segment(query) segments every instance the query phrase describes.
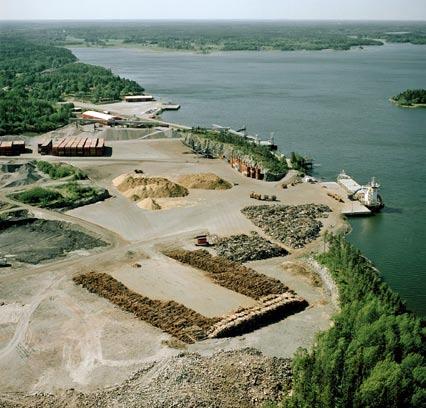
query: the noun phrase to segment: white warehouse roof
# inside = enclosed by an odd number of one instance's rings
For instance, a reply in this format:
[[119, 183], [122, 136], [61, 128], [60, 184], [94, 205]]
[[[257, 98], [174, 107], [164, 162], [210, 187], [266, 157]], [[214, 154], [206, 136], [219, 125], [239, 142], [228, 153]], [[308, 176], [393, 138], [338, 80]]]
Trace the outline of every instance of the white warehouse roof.
[[85, 116], [89, 116], [98, 119], [102, 120], [107, 121], [115, 119], [116, 118], [112, 115], [99, 112], [95, 111], [87, 111], [82, 114]]

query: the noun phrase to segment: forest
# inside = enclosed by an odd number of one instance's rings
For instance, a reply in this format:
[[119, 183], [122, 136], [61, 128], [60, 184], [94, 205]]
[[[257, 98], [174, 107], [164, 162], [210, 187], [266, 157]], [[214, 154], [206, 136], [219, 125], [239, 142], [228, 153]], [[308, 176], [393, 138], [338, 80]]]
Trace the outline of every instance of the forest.
[[25, 132], [46, 132], [67, 124], [72, 114], [73, 103], [65, 103], [70, 99], [86, 100], [94, 103], [120, 100], [124, 95], [141, 93], [144, 89], [136, 82], [121, 78], [104, 68], [76, 62], [76, 57], [67, 49], [50, 45], [44, 45], [21, 38], [17, 35], [5, 35], [0, 35], [0, 135], [9, 134], [17, 134]]
[[356, 46], [361, 47], [369, 45], [383, 45], [384, 41], [399, 43], [426, 44], [426, 24], [422, 22], [327, 22], [280, 21], [270, 22], [243, 21], [217, 22], [184, 21], [180, 22], [162, 21], [130, 21], [124, 22], [109, 21], [105, 22], [67, 22], [58, 24], [57, 22], [31, 23], [1, 23], [0, 32], [10, 33], [19, 28], [19, 35], [23, 38], [30, 38], [55, 45], [86, 46], [137, 46], [158, 48], [190, 50], [198, 52], [245, 50], [320, 50], [324, 49], [347, 50]]
[[425, 326], [424, 321], [407, 311], [399, 296], [382, 280], [374, 266], [342, 237], [327, 235], [325, 239], [329, 248], [326, 252], [317, 256], [317, 260], [329, 270], [339, 289], [341, 311], [334, 317], [332, 328], [318, 335], [316, 343], [311, 351], [299, 350], [293, 361], [293, 395], [283, 403], [285, 408], [334, 408], [339, 407], [380, 408], [418, 408], [426, 406]]
[[426, 89], [417, 89], [411, 90], [409, 89], [391, 98], [396, 103], [401, 106], [409, 106], [422, 105], [426, 105]]

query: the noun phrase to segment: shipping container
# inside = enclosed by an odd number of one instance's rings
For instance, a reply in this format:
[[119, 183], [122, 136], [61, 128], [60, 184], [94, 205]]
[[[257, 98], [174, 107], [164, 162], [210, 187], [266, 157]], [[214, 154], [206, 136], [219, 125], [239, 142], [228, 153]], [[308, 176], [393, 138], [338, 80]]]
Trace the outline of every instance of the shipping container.
[[77, 155], [79, 156], [83, 156], [84, 152], [84, 146], [87, 139], [88, 138], [81, 138], [79, 142], [78, 141], [77, 150]]
[[92, 142], [90, 150], [90, 154], [91, 156], [95, 156], [96, 154], [96, 148], [98, 140], [99, 139], [93, 139]]
[[98, 141], [96, 148], [96, 156], [103, 156], [104, 152], [105, 144], [104, 139], [100, 138]]

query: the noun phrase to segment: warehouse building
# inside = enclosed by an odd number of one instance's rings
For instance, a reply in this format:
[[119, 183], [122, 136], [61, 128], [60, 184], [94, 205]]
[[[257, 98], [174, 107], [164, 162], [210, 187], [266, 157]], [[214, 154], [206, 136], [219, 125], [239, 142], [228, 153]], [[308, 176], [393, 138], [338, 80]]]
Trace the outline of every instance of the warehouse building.
[[124, 100], [127, 102], [145, 102], [154, 101], [154, 97], [151, 95], [135, 95], [131, 96], [125, 96]]
[[113, 123], [117, 120], [121, 120], [122, 118], [117, 116], [100, 112], [94, 111], [85, 111], [81, 116], [82, 119], [94, 120], [100, 123], [105, 124], [111, 124]]

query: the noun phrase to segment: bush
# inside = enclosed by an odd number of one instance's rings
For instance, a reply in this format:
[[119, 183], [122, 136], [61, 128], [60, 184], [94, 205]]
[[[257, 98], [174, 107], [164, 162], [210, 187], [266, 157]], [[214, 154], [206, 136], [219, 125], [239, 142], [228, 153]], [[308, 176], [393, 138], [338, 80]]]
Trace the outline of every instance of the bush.
[[79, 180], [86, 179], [87, 175], [82, 171], [70, 165], [65, 164], [61, 163], [55, 164], [44, 161], [37, 161], [37, 168], [44, 173], [49, 175], [50, 178], [55, 179], [59, 179], [67, 177], [72, 176], [74, 180]]
[[50, 189], [46, 189], [41, 187], [35, 187], [31, 189], [17, 194], [12, 197], [26, 204], [30, 204], [42, 207], [46, 207], [50, 206], [53, 202], [59, 201], [64, 197], [58, 192]]

